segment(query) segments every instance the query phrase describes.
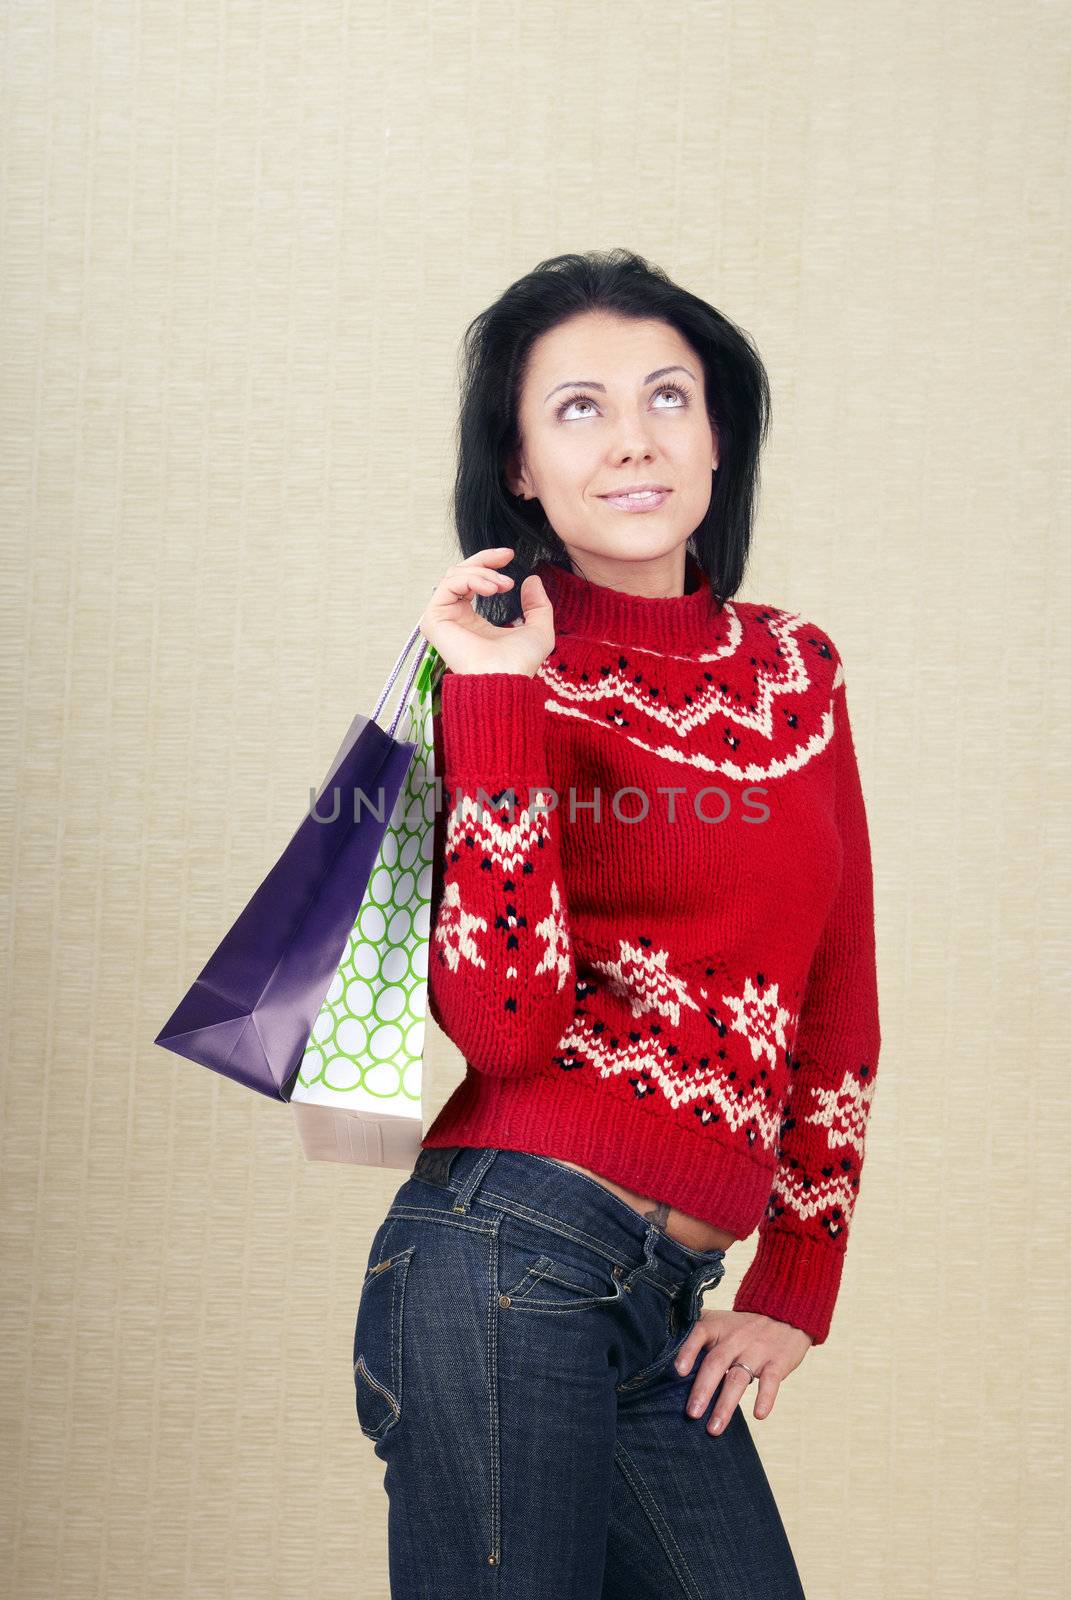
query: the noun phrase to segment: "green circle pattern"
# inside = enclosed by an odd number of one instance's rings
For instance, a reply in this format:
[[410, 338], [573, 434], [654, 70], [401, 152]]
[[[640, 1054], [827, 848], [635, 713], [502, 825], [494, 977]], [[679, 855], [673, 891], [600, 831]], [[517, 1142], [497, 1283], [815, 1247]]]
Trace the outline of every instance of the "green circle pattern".
[[391, 816], [344, 954], [313, 1026], [291, 1098], [338, 1105], [357, 1102], [386, 1111], [393, 1100], [400, 1110], [420, 1103], [425, 1025], [435, 797], [432, 696], [418, 691], [410, 700], [399, 736], [418, 746]]

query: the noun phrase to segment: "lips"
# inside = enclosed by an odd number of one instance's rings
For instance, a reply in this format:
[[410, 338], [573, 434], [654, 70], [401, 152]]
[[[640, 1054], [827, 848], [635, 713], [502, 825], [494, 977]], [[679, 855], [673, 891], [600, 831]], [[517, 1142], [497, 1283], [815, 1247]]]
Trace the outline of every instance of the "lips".
[[608, 506], [629, 513], [638, 513], [658, 509], [667, 502], [671, 490], [663, 488], [652, 488], [632, 492], [624, 491], [609, 495], [600, 496]]
[[624, 486], [620, 489], [599, 497], [605, 499], [618, 498], [628, 495], [636, 495], [648, 492], [659, 492], [665, 494], [671, 492], [667, 486], [655, 483], [641, 483], [628, 486]]

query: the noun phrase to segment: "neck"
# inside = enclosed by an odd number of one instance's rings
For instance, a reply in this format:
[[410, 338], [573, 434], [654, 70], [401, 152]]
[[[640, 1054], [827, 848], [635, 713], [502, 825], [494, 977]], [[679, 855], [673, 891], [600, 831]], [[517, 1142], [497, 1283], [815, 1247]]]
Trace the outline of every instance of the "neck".
[[705, 572], [689, 551], [686, 555], [685, 590], [684, 594], [647, 597], [588, 580], [568, 567], [549, 561], [540, 562], [535, 569], [544, 585], [553, 608], [556, 634], [593, 637], [666, 651], [715, 646], [721, 631], [720, 610]]

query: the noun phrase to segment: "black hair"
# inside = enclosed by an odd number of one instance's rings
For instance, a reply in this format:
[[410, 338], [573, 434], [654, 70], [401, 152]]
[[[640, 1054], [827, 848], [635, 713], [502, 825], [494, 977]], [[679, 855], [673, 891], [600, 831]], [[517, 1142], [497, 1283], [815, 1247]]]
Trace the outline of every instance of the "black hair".
[[673, 326], [696, 351], [703, 365], [707, 408], [719, 442], [719, 466], [714, 472], [709, 510], [688, 541], [688, 548], [708, 576], [713, 595], [719, 603], [735, 595], [745, 576], [758, 486], [760, 449], [770, 426], [770, 389], [766, 370], [748, 334], [705, 301], [671, 281], [665, 272], [633, 252], [619, 247], [605, 252], [570, 253], [548, 258], [515, 282], [470, 324], [463, 335], [454, 509], [457, 536], [463, 559], [498, 543], [514, 547], [511, 563], [499, 569], [515, 579], [506, 595], [476, 597], [477, 611], [494, 623], [506, 623], [521, 614], [519, 584], [541, 561], [548, 560], [573, 570], [566, 549], [537, 500], [520, 501], [505, 482], [506, 461], [520, 446], [518, 419], [520, 389], [531, 347], [539, 336], [574, 316], [595, 310], [638, 319], [661, 319]]

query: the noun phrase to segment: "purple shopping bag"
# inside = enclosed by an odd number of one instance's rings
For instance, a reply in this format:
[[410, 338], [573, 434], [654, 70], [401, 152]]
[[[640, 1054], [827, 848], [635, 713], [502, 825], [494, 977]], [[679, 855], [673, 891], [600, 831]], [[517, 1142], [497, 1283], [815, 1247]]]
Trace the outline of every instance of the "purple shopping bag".
[[417, 747], [393, 736], [419, 669], [439, 660], [423, 638], [388, 730], [381, 729], [376, 719], [420, 631], [415, 628], [398, 656], [371, 716], [357, 714], [310, 811], [303, 819], [282, 854], [153, 1042], [275, 1099], [288, 1101], [313, 1027], [344, 952], [396, 802]]

